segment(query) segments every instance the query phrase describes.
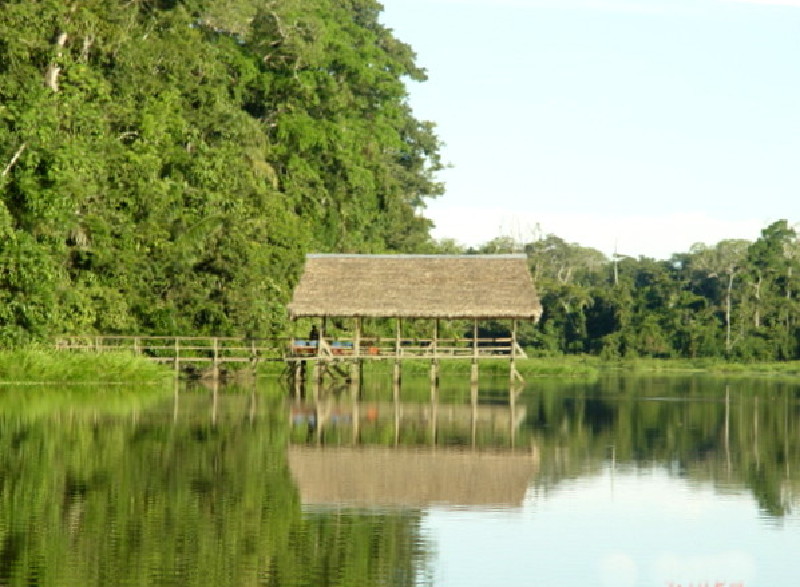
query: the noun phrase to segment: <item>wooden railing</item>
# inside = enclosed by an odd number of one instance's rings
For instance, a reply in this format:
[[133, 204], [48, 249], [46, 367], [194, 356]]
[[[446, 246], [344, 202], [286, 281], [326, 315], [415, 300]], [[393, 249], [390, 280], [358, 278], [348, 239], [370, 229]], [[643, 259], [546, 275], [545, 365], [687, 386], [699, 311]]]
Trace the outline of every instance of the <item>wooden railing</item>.
[[210, 363], [217, 366], [226, 363], [239, 363], [283, 360], [285, 343], [276, 340], [229, 337], [134, 336], [66, 336], [56, 339], [56, 348], [64, 351], [129, 352], [160, 362], [174, 363], [176, 367], [183, 363]]
[[64, 336], [56, 340], [56, 348], [64, 351], [129, 352], [160, 362], [174, 363], [177, 367], [182, 363], [209, 363], [214, 364], [293, 360], [379, 359], [391, 358], [402, 359], [422, 358], [429, 359], [512, 357], [526, 358], [525, 351], [510, 338], [423, 338], [363, 337], [358, 339], [325, 337], [320, 340], [310, 340], [297, 338], [265, 339], [225, 337], [139, 336], [98, 335], [94, 336]]
[[286, 354], [287, 359], [334, 359], [338, 357], [347, 358], [396, 358], [400, 359], [421, 358], [429, 359], [507, 357], [513, 356], [517, 358], [527, 358], [524, 350], [511, 338], [409, 338], [379, 337], [360, 337], [357, 345], [355, 339], [342, 337], [326, 337], [320, 340], [291, 339]]

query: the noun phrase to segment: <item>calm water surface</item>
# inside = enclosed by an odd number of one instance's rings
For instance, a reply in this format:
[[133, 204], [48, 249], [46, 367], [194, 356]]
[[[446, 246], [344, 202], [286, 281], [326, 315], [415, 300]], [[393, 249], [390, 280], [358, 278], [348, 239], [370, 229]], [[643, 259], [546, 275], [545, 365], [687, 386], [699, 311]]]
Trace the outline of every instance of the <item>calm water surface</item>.
[[514, 393], [487, 378], [476, 390], [460, 379], [445, 380], [433, 398], [426, 380], [405, 379], [398, 399], [384, 382], [367, 382], [357, 400], [345, 388], [315, 401], [284, 397], [272, 382], [256, 388], [156, 390], [63, 390], [0, 388], [0, 585], [70, 585], [459, 586], [777, 586], [800, 585], [800, 383], [695, 377], [610, 377], [588, 383], [536, 380]]

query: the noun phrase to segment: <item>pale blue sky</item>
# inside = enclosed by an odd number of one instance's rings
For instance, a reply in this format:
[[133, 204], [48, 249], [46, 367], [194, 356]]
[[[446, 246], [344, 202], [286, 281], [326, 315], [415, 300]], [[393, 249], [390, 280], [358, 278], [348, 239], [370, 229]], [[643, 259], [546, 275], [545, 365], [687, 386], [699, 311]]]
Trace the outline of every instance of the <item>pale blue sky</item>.
[[428, 70], [429, 82], [411, 85], [411, 104], [417, 116], [437, 123], [445, 160], [454, 166], [439, 176], [447, 184], [447, 194], [429, 205], [428, 214], [437, 223], [436, 238], [451, 237], [465, 244], [478, 244], [503, 233], [530, 241], [536, 229], [611, 253], [618, 242], [619, 253], [666, 258], [700, 240], [711, 245], [724, 238], [756, 238], [762, 228], [776, 219], [800, 220], [800, 0], [384, 0], [383, 22], [416, 50], [419, 64]]

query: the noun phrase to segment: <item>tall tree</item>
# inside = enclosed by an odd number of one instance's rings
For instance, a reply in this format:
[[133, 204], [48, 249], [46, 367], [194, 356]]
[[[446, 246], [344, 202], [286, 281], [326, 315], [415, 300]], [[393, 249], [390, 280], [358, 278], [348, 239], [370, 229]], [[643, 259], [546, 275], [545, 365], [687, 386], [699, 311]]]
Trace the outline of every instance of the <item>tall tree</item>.
[[430, 123], [415, 119], [407, 103], [406, 79], [424, 79], [411, 50], [379, 23], [380, 5], [372, 0], [268, 0], [178, 0], [171, 2], [104, 0], [6, 0], [0, 14], [0, 230], [7, 236], [0, 244], [0, 298], [8, 301], [0, 312], [0, 343], [64, 332], [183, 332], [267, 335], [282, 331], [286, 304], [306, 251], [379, 252], [430, 248], [429, 221], [419, 214], [426, 200], [442, 191], [433, 176], [439, 167], [438, 141]]

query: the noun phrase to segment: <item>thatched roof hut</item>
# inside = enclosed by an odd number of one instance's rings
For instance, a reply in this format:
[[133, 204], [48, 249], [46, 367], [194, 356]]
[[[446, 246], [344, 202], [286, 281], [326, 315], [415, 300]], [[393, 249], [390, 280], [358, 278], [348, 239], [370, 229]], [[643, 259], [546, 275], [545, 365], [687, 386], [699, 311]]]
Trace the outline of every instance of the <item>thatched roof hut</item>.
[[307, 255], [304, 272], [295, 290], [289, 309], [292, 318], [305, 317], [376, 317], [450, 319], [538, 319], [542, 310], [524, 255]]

